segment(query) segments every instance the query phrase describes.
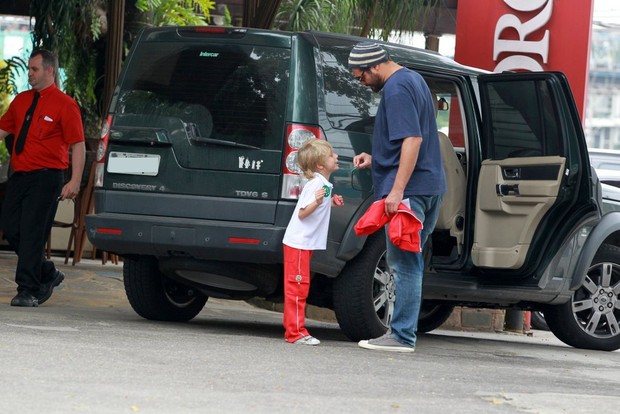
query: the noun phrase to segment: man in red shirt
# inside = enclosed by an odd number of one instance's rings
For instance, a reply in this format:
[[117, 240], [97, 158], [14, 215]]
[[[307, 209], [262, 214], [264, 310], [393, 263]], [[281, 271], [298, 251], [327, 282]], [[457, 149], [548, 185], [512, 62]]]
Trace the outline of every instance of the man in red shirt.
[[[44, 246], [52, 226], [59, 200], [74, 199], [78, 195], [85, 161], [85, 148], [83, 128], [79, 107], [73, 99], [58, 89], [55, 83], [58, 67], [57, 57], [47, 50], [38, 49], [31, 54], [28, 66], [28, 79], [32, 89], [17, 95], [0, 121], [0, 140], [12, 133], [15, 137], [11, 149], [11, 165], [14, 172], [9, 179], [2, 209], [2, 228], [4, 236], [18, 256], [16, 272], [17, 294], [11, 301], [11, 306], [36, 307], [50, 298], [53, 289], [63, 281], [65, 275], [56, 269], [53, 262], [45, 259]], [[64, 185], [64, 171], [69, 167], [69, 148], [71, 148], [71, 176], [69, 181]]]

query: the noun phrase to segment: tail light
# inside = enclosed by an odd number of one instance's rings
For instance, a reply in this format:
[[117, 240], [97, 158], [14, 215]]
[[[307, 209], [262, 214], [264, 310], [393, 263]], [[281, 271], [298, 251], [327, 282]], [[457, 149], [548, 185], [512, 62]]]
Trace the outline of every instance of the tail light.
[[287, 199], [298, 199], [304, 184], [307, 180], [303, 176], [302, 172], [297, 162], [298, 151], [306, 141], [313, 139], [324, 139], [324, 135], [320, 127], [298, 124], [289, 124], [287, 127], [285, 147], [285, 153], [283, 169], [283, 182], [281, 190], [281, 197]]
[[102, 187], [105, 169], [105, 158], [109, 137], [110, 130], [110, 126], [112, 122], [112, 117], [110, 114], [107, 119], [103, 123], [99, 142], [96, 157], [96, 161], [95, 184], [94, 182], [95, 187]]

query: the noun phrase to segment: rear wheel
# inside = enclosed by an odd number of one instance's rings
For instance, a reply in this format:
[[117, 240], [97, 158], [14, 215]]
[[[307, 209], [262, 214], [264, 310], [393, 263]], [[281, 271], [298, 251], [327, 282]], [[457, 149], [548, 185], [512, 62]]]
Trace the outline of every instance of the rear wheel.
[[141, 257], [124, 259], [123, 270], [125, 291], [132, 308], [141, 316], [147, 319], [166, 321], [187, 321], [193, 318], [203, 309], [208, 297], [194, 289], [178, 283], [168, 278], [159, 271], [156, 259], [149, 257]]
[[578, 348], [612, 351], [620, 348], [620, 248], [612, 245], [603, 244], [599, 249], [594, 258], [582, 284], [573, 294], [571, 300], [564, 304], [556, 306], [550, 306], [544, 311], [545, 318], [550, 329], [560, 340], [569, 345]]

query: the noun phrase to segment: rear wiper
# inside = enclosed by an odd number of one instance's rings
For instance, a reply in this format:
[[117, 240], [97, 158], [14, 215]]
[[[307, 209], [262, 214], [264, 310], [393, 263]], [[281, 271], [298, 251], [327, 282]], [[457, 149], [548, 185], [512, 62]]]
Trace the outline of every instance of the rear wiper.
[[260, 148], [252, 145], [240, 143], [232, 141], [222, 140], [210, 138], [195, 136], [190, 139], [198, 143], [218, 145], [223, 146], [227, 146], [247, 148], [254, 149], [260, 149]]
[[[228, 146], [245, 148], [256, 149], [261, 149], [258, 147], [233, 141], [209, 138], [201, 135], [200, 127], [194, 123], [186, 123], [185, 126], [187, 135], [190, 140], [200, 144], [209, 144], [223, 146]], [[211, 131], [210, 129], [207, 135], [210, 135]]]

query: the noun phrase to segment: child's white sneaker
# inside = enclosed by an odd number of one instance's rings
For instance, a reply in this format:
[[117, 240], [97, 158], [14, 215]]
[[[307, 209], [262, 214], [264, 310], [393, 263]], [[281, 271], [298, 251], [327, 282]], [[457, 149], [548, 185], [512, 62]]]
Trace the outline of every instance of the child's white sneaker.
[[305, 345], [315, 346], [320, 344], [319, 340], [311, 336], [305, 336], [293, 342], [294, 344]]

